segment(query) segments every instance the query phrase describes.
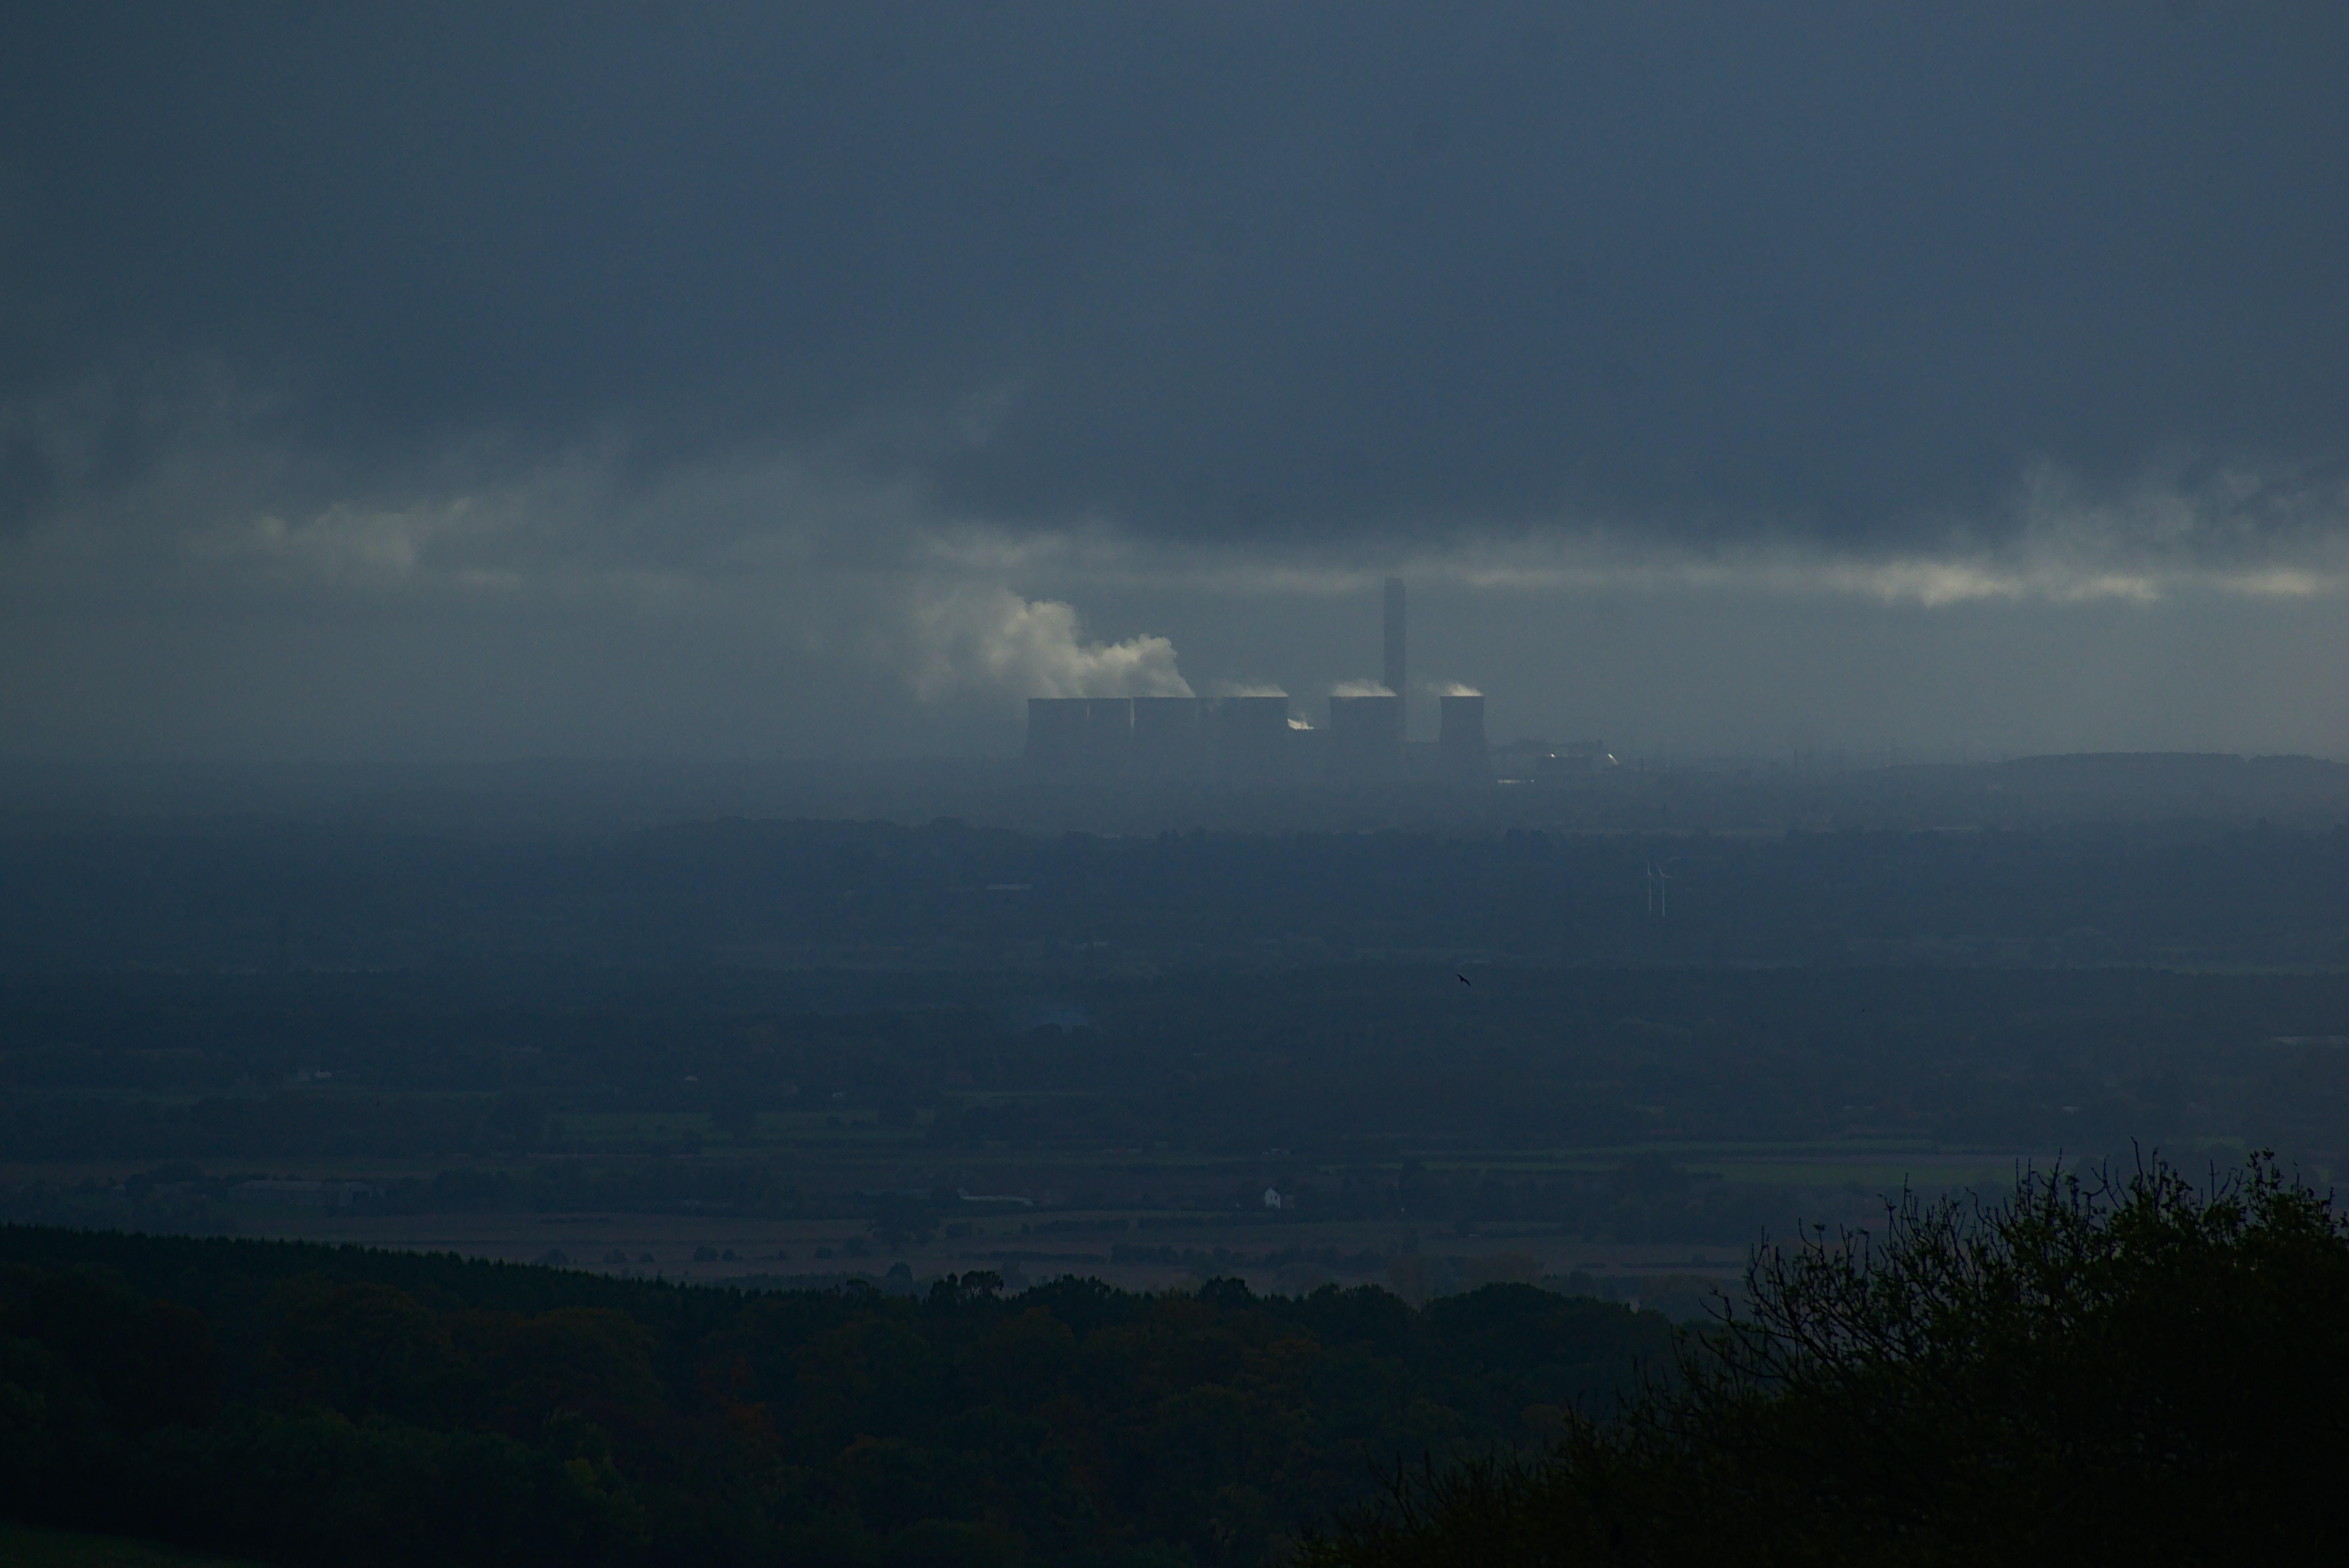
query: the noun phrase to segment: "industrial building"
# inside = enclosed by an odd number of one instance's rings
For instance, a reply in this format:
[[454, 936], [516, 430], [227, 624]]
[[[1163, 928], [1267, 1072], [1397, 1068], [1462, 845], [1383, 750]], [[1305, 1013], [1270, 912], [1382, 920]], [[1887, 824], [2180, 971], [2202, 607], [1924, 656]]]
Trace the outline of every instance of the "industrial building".
[[1485, 727], [1485, 698], [1477, 694], [1441, 696], [1439, 736], [1433, 745], [1410, 742], [1405, 589], [1400, 577], [1384, 580], [1382, 687], [1329, 697], [1325, 729], [1298, 722], [1286, 695], [1255, 695], [1221, 697], [1030, 698], [1025, 757], [1030, 774], [1041, 779], [1226, 780], [1249, 782], [1319, 779], [1346, 783], [1421, 779], [1459, 785], [1490, 785], [1496, 777]]

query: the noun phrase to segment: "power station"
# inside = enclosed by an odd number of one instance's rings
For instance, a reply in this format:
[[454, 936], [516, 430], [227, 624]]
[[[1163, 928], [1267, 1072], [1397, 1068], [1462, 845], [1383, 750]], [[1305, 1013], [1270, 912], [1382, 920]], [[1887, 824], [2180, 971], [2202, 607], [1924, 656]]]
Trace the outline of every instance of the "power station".
[[1030, 698], [1025, 763], [1039, 779], [1166, 780], [1206, 779], [1259, 782], [1328, 780], [1368, 783], [1417, 779], [1464, 785], [1491, 784], [1495, 777], [1481, 695], [1463, 693], [1440, 696], [1440, 734], [1432, 746], [1409, 741], [1406, 602], [1402, 579], [1384, 580], [1382, 682], [1375, 689], [1343, 688], [1328, 698], [1325, 726], [1317, 729], [1295, 717], [1287, 695], [1253, 695], [1221, 697]]

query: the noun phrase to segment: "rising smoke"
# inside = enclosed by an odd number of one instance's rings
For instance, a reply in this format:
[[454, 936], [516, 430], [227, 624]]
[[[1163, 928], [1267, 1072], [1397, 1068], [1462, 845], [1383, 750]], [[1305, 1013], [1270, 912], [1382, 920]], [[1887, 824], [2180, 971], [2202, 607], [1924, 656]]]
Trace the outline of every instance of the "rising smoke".
[[916, 655], [906, 677], [917, 696], [926, 702], [968, 694], [1008, 699], [1030, 697], [1189, 696], [1193, 692], [1177, 669], [1175, 650], [1164, 636], [1139, 635], [1111, 644], [1086, 640], [1076, 609], [1064, 602], [1028, 600], [1007, 589], [967, 587], [918, 602], [911, 611]]

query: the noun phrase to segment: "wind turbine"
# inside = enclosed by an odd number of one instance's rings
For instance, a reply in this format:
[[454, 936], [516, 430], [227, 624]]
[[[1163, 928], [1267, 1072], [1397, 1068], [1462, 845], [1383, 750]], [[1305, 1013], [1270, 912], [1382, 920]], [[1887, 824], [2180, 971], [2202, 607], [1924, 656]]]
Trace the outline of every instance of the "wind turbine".
[[1661, 861], [1649, 861], [1646, 869], [1649, 911], [1661, 918], [1668, 918], [1668, 882], [1673, 879], [1668, 870], [1669, 866], [1683, 857], [1671, 857]]

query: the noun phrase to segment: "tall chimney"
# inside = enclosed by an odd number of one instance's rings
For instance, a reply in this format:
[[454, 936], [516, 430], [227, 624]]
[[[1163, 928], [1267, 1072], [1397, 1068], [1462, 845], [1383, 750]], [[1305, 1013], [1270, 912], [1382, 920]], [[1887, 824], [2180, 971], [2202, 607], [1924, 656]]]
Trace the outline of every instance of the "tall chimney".
[[1391, 575], [1384, 582], [1384, 639], [1383, 684], [1403, 705], [1399, 710], [1399, 727], [1407, 738], [1405, 595], [1402, 579]]

